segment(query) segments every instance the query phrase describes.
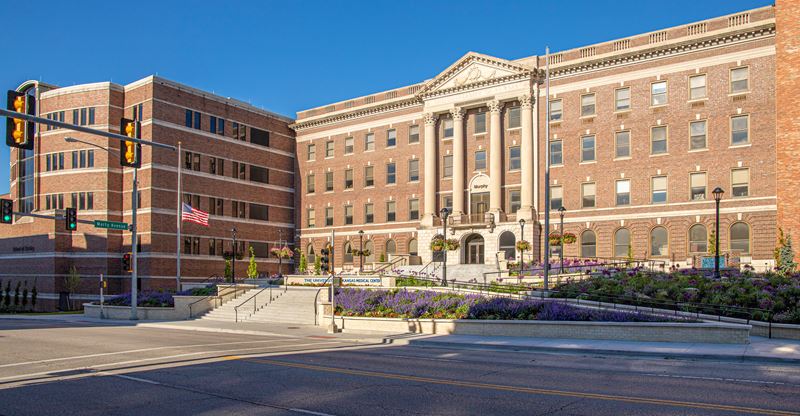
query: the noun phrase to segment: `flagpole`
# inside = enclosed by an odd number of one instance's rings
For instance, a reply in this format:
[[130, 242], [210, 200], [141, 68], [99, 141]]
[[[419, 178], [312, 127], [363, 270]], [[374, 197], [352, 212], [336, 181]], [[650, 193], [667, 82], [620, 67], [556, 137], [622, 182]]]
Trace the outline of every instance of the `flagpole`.
[[181, 159], [182, 155], [181, 148], [181, 143], [179, 140], [177, 153], [178, 155], [177, 198], [177, 218], [176, 249], [176, 273], [177, 291], [181, 291], [181, 242], [182, 220], [182, 166]]
[[549, 242], [550, 224], [550, 167], [550, 132], [549, 128], [550, 106], [550, 102], [549, 53], [549, 47], [546, 47], [545, 63], [546, 68], [545, 89], [546, 110], [545, 119], [545, 160], [544, 189], [545, 193], [544, 220], [544, 247], [545, 249], [543, 266], [543, 280], [544, 292], [547, 293], [549, 289], [549, 276], [550, 246]]

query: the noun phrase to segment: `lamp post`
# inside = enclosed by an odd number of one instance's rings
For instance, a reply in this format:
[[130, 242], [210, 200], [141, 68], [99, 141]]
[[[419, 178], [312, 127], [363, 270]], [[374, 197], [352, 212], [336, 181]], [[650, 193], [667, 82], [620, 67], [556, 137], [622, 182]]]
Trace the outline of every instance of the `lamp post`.
[[446, 239], [447, 232], [446, 227], [447, 223], [447, 219], [450, 213], [450, 211], [445, 207], [440, 210], [440, 212], [443, 224], [443, 235], [445, 240], [443, 256], [443, 267], [442, 282], [442, 286], [447, 286], [447, 277], [446, 279], [447, 271], [446, 267], [447, 265], [447, 253], [448, 249]]
[[559, 232], [561, 240], [560, 243], [559, 257], [560, 263], [560, 270], [559, 274], [563, 274], [563, 258], [564, 242], [563, 227], [564, 221], [564, 217], [566, 210], [562, 205], [559, 210], [560, 222], [560, 230]]
[[236, 250], [236, 244], [237, 230], [234, 226], [231, 231], [232, 231], [233, 242], [232, 251], [232, 260], [231, 258], [232, 265], [231, 270], [232, 276], [232, 283], [235, 287], [235, 272]]
[[359, 238], [359, 273], [363, 273], [363, 237], [364, 231], [362, 230], [358, 230]]
[[[520, 278], [522, 278], [524, 267], [524, 250], [520, 250], [520, 267], [519, 274]], [[518, 221], [521, 228], [521, 233], [520, 240], [524, 242], [524, 232], [525, 220], [521, 219]]]
[[720, 201], [725, 191], [719, 187], [717, 187], [712, 191], [716, 205], [716, 209], [715, 232], [715, 265], [714, 278], [720, 278], [719, 257], [719, 242], [720, 238], [719, 229], [720, 205]]

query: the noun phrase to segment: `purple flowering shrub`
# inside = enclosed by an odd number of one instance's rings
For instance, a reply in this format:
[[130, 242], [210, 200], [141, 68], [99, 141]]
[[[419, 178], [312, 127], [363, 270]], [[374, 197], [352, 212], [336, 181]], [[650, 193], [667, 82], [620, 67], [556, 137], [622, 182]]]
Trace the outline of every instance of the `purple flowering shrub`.
[[[174, 307], [174, 299], [172, 293], [164, 292], [146, 291], [138, 294], [137, 299], [137, 306], [148, 307]], [[131, 306], [131, 293], [126, 293], [105, 300], [104, 304], [111, 306]]]
[[478, 295], [416, 290], [377, 290], [346, 288], [337, 291], [337, 313], [344, 316], [382, 317], [391, 318], [426, 318], [516, 320], [529, 320], [643, 322], [678, 321], [687, 322], [684, 320], [640, 313], [588, 309], [551, 301], [533, 300], [519, 300], [507, 298], [489, 298]]

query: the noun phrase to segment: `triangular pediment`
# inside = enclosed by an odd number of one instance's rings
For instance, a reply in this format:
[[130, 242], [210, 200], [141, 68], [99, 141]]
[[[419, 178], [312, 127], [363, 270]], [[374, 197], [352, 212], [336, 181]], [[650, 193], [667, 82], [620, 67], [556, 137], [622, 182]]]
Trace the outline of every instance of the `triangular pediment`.
[[473, 52], [469, 52], [437, 76], [427, 82], [417, 95], [425, 95], [447, 90], [458, 89], [505, 78], [528, 74], [532, 72], [531, 68], [514, 62]]

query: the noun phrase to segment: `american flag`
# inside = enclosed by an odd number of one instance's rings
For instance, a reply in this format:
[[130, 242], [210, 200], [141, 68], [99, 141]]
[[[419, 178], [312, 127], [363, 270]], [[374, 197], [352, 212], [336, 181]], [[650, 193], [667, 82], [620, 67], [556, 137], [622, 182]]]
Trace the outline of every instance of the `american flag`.
[[185, 203], [182, 203], [182, 220], [184, 221], [191, 222], [208, 227], [209, 214], [198, 209], [194, 209], [189, 205]]

